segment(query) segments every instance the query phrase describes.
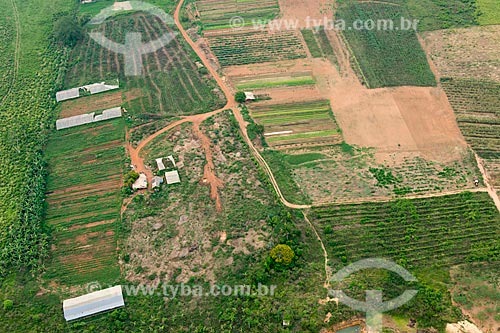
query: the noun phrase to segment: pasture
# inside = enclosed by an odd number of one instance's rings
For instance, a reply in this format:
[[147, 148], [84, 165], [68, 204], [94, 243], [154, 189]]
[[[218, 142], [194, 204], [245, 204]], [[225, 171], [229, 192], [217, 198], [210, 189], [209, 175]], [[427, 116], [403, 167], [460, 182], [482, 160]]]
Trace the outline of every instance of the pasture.
[[47, 208], [46, 221], [52, 230], [53, 243], [50, 260], [45, 276], [45, 280], [53, 280], [68, 285], [73, 285], [91, 281], [112, 282], [119, 277], [119, 270], [116, 251], [117, 223], [120, 217], [122, 177], [124, 158], [124, 123], [121, 119], [57, 131], [50, 138], [47, 150], [49, 176], [47, 182]]
[[477, 24], [477, 11], [479, 0], [474, 0], [470, 1], [466, 0], [389, 0], [389, 1], [405, 8], [409, 15], [404, 17], [409, 17], [419, 19], [418, 31], [429, 31], [465, 27], [471, 26]]
[[479, 25], [489, 25], [500, 24], [500, 3], [496, 0], [477, 0], [477, 7], [479, 14], [478, 19]]
[[347, 27], [353, 27], [356, 20], [361, 20], [365, 22], [391, 19], [394, 23], [394, 30], [364, 29], [360, 30], [348, 29], [342, 32], [344, 40], [350, 49], [354, 60], [351, 64], [359, 76], [361, 81], [370, 88], [401, 86], [436, 86], [436, 81], [427, 61], [426, 56], [417, 38], [416, 31], [412, 30], [403, 30], [400, 26], [401, 17], [408, 17], [407, 12], [402, 8], [394, 5], [373, 3], [351, 3], [339, 7], [335, 18], [345, 20]]

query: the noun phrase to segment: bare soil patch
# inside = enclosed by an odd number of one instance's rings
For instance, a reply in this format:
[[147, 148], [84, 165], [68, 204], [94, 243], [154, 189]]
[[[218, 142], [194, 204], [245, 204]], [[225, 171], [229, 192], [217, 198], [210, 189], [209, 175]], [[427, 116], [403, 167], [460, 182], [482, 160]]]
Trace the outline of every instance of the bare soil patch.
[[[307, 1], [305, 0], [279, 0], [281, 14], [280, 18], [287, 20], [287, 19], [294, 20], [298, 20], [298, 28], [305, 28], [311, 25], [313, 19], [322, 25], [323, 18], [327, 17], [331, 20], [333, 13], [333, 7], [336, 1], [330, 0]], [[308, 16], [310, 18], [309, 25], [307, 20]]]

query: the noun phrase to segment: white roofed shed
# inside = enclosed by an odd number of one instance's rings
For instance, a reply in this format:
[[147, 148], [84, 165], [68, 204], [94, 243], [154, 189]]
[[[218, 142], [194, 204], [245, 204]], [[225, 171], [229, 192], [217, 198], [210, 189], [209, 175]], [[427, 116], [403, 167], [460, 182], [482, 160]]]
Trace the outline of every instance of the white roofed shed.
[[66, 321], [74, 320], [92, 315], [101, 312], [124, 306], [125, 305], [121, 287], [120, 285], [87, 294], [74, 298], [68, 299], [63, 301], [63, 307], [64, 317]]

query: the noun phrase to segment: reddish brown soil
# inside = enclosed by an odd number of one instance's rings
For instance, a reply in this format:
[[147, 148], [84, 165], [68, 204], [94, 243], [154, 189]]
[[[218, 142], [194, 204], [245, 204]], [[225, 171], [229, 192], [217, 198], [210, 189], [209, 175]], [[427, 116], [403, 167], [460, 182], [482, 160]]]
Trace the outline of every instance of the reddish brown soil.
[[211, 144], [209, 139], [200, 129], [201, 121], [195, 121], [192, 126], [194, 135], [201, 141], [203, 148], [205, 152], [206, 163], [204, 167], [203, 183], [208, 182], [211, 188], [210, 195], [211, 199], [216, 201], [216, 208], [219, 213], [222, 209], [222, 205], [218, 189], [223, 187], [224, 184], [222, 180], [215, 175], [215, 168], [213, 162], [213, 158], [211, 148]]

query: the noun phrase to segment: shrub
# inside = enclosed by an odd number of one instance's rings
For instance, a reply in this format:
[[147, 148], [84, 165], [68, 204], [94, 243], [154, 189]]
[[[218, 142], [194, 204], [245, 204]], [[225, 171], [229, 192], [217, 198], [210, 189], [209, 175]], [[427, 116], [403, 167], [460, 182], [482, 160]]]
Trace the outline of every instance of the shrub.
[[291, 264], [295, 255], [295, 254], [291, 247], [287, 245], [283, 244], [279, 244], [271, 250], [270, 255], [274, 262], [280, 264], [284, 266], [287, 266]]
[[238, 91], [235, 95], [235, 101], [239, 103], [241, 103], [245, 102], [246, 98], [245, 93], [242, 91]]
[[5, 301], [4, 299], [3, 306], [4, 310], [8, 311], [12, 309], [13, 307], [13, 301], [8, 299], [7, 299]]

